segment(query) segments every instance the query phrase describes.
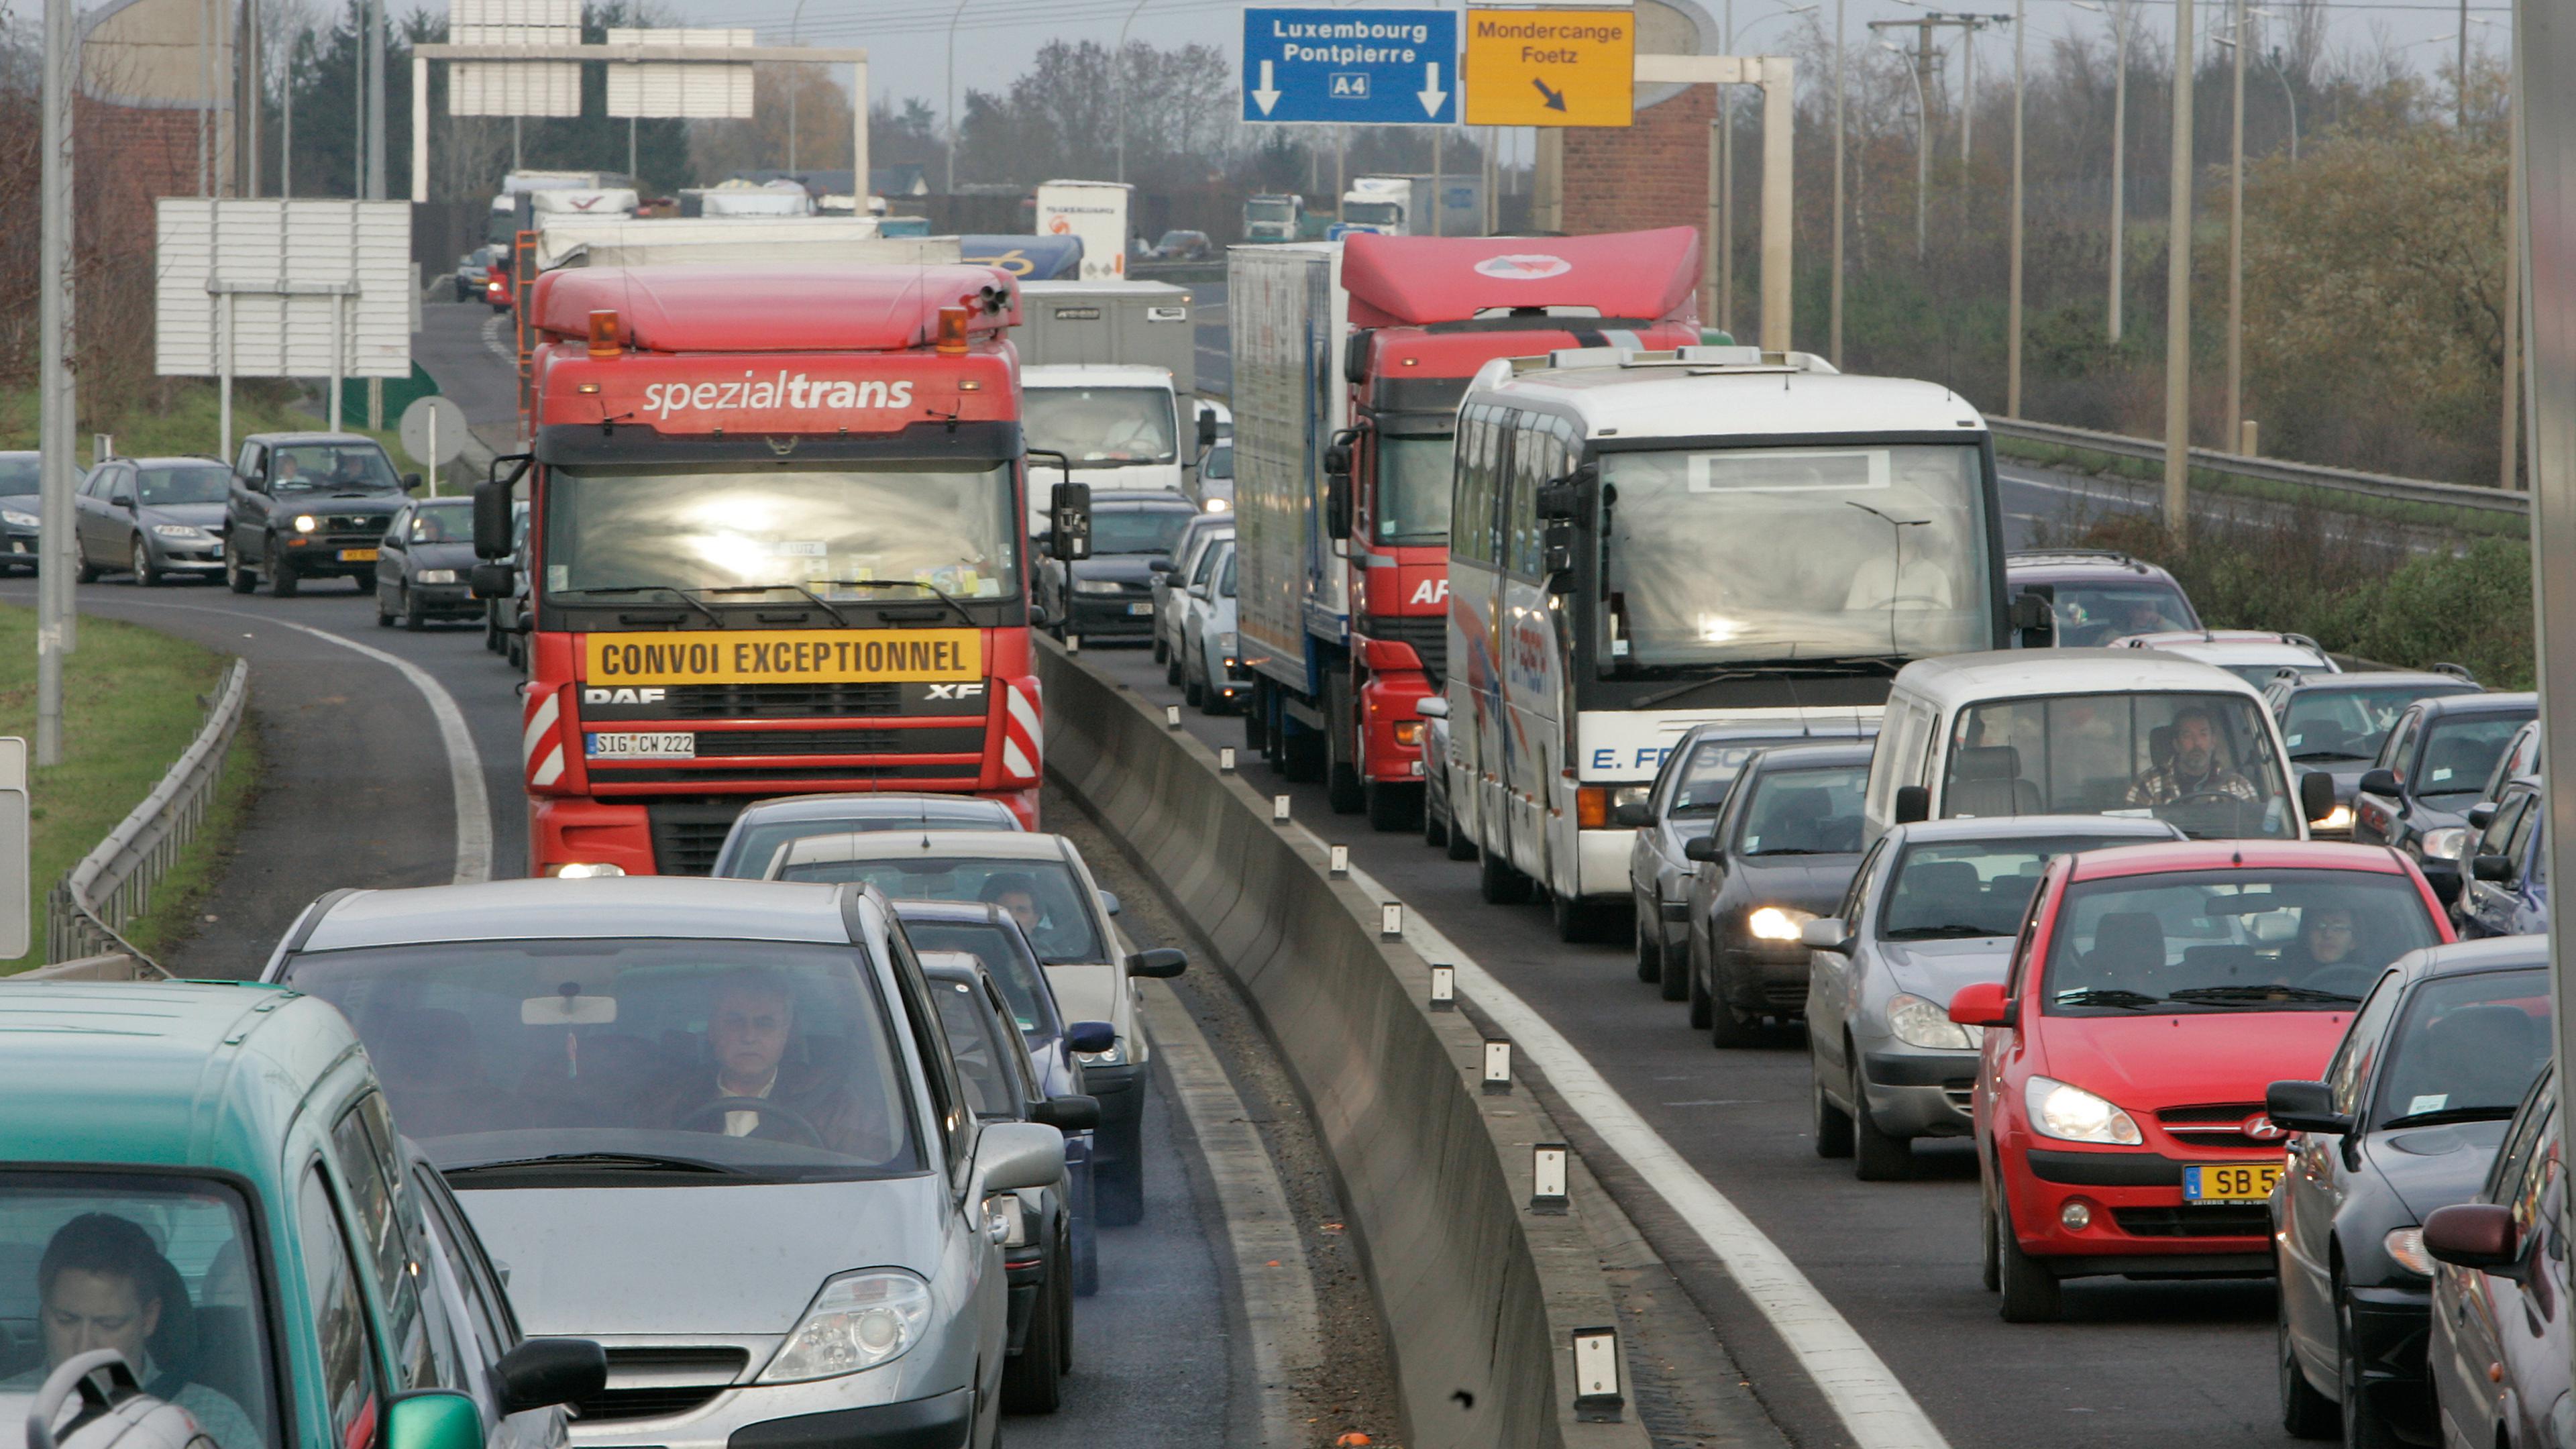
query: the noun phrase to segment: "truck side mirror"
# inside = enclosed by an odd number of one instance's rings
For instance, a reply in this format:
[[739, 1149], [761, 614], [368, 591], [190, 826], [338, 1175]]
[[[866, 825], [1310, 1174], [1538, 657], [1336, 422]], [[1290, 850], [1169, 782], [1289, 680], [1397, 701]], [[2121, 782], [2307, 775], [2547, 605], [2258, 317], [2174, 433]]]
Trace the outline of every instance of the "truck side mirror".
[[1570, 477], [1542, 485], [1537, 491], [1535, 499], [1535, 513], [1542, 520], [1571, 520], [1576, 516], [1578, 502], [1576, 486]]
[[2046, 648], [2052, 645], [2055, 636], [2052, 600], [2035, 591], [2026, 590], [2013, 597], [2010, 612], [2010, 625], [2016, 634], [2018, 648]]
[[[532, 455], [522, 454], [495, 458], [485, 482], [477, 485], [474, 492], [473, 539], [477, 557], [486, 560], [501, 560], [513, 557], [513, 488], [534, 461]], [[503, 465], [512, 465], [504, 477]]]
[[1213, 448], [1219, 440], [1218, 422], [1213, 412], [1202, 405], [1197, 415], [1197, 443], [1199, 450], [1203, 453]]
[[517, 582], [515, 565], [507, 563], [482, 563], [474, 566], [469, 573], [470, 590], [474, 598], [487, 600], [509, 598], [515, 594]]
[[1090, 485], [1063, 481], [1053, 486], [1050, 498], [1050, 551], [1055, 558], [1068, 563], [1086, 560], [1091, 556], [1092, 515]]
[[1352, 433], [1346, 431], [1337, 435], [1324, 451], [1323, 468], [1326, 476], [1325, 529], [1328, 538], [1337, 541], [1351, 538], [1353, 527]]
[[1371, 335], [1371, 329], [1357, 329], [1346, 339], [1343, 361], [1344, 382], [1355, 386], [1365, 382], [1367, 374], [1366, 367]]

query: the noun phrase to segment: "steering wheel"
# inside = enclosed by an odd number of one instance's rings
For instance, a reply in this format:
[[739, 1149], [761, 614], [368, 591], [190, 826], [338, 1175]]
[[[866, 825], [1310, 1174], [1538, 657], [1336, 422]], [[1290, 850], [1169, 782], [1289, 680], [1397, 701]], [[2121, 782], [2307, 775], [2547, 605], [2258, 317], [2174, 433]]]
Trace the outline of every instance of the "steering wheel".
[[802, 1134], [803, 1144], [822, 1149], [825, 1145], [819, 1130], [807, 1119], [769, 1099], [722, 1095], [683, 1115], [674, 1125], [677, 1130], [689, 1130], [702, 1119], [719, 1118], [724, 1114], [737, 1111], [755, 1112], [765, 1117], [775, 1117]]
[[2256, 802], [2248, 801], [2225, 790], [2210, 789], [2190, 792], [2153, 807], [2159, 818], [2164, 818], [2164, 811], [2196, 805], [2222, 805], [2228, 807], [2228, 820], [2231, 827], [2241, 824], [2243, 810], [2250, 806], [2260, 809]]

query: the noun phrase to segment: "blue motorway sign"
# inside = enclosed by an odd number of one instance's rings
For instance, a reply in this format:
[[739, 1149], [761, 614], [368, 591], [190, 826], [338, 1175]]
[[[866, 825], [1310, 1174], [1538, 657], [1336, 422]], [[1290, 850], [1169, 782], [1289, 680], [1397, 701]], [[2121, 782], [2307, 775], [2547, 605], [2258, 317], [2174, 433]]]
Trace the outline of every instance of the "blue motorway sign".
[[1247, 9], [1241, 67], [1244, 89], [1242, 117], [1247, 122], [1374, 124], [1456, 124], [1458, 117], [1456, 12], [1431, 9]]

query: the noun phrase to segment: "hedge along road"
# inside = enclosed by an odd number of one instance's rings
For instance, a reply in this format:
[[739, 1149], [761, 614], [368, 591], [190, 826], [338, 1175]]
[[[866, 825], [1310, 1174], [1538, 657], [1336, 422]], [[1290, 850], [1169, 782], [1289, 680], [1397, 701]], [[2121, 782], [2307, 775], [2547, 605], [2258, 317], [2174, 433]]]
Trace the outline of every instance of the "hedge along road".
[[[1241, 767], [1258, 790], [1291, 795], [1294, 817], [1326, 841], [1350, 845], [1353, 863], [1553, 1027], [1636, 1117], [1795, 1265], [1953, 1446], [2284, 1446], [2271, 1367], [2273, 1296], [2269, 1284], [2245, 1282], [2137, 1284], [2116, 1280], [2069, 1285], [2067, 1323], [2006, 1326], [1978, 1280], [1976, 1163], [1963, 1141], [1919, 1145], [1915, 1181], [1869, 1184], [1814, 1154], [1804, 1038], [1790, 1029], [1749, 1050], [1719, 1051], [1637, 975], [1629, 946], [1559, 944], [1544, 906], [1492, 907], [1478, 899], [1474, 865], [1449, 862], [1414, 834], [1375, 834], [1361, 818], [1332, 815], [1320, 785], [1290, 785], [1249, 757]], [[1655, 1312], [1704, 1314], [1792, 1444], [1853, 1444], [1842, 1388], [1818, 1388], [1851, 1362], [1795, 1352], [1783, 1335], [1812, 1331], [1758, 1307], [1709, 1244], [1714, 1221], [1686, 1219], [1651, 1176], [1658, 1164], [1613, 1125], [1587, 1131], [1561, 1110], [1577, 1148], [1687, 1291], [1689, 1303], [1664, 1302]], [[1180, 702], [1144, 649], [1091, 648], [1080, 656], [1158, 705]], [[1213, 747], [1243, 745], [1241, 721], [1183, 711], [1189, 728]], [[1569, 1080], [1548, 1087], [1573, 1099], [1582, 1084]]]

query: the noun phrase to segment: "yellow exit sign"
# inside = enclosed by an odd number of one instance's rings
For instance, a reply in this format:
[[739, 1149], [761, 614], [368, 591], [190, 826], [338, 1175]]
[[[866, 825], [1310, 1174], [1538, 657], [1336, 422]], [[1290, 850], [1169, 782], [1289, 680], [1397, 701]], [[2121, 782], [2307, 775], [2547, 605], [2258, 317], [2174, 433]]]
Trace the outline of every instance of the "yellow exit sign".
[[1613, 9], [1470, 9], [1463, 57], [1466, 125], [1624, 127], [1632, 124], [1637, 19], [1633, 11]]

